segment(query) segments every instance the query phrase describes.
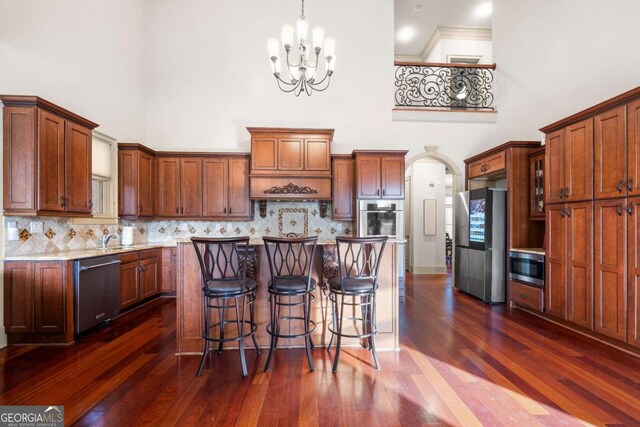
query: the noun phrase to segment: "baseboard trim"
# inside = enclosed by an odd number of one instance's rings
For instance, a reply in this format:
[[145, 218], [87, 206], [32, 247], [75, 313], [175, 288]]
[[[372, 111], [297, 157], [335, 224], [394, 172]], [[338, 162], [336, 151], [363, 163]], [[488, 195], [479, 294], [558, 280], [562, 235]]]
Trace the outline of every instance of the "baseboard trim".
[[447, 274], [447, 267], [445, 266], [417, 267], [419, 266], [410, 266], [409, 271], [413, 274], [419, 274], [436, 275]]
[[5, 332], [5, 327], [3, 326], [1, 327], [0, 328], [0, 348], [4, 348], [5, 347], [8, 345], [7, 336]]

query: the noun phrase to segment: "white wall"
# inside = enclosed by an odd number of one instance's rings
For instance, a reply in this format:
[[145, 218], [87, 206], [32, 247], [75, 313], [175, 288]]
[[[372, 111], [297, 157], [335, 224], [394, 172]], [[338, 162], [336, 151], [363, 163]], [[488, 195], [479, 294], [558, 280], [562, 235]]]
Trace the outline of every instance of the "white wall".
[[498, 110], [498, 141], [540, 139], [539, 128], [640, 85], [640, 49], [638, 45], [640, 2], [636, 0], [620, 0], [613, 2], [603, 2], [599, 0], [555, 0], [552, 5], [543, 6], [539, 0], [493, 0], [493, 32]]
[[[411, 193], [410, 238], [411, 250], [410, 263], [413, 273], [446, 273], [445, 250], [445, 203], [446, 187], [445, 176], [446, 172], [445, 165], [437, 161], [425, 160], [419, 160], [412, 165], [407, 172], [411, 177]], [[433, 236], [425, 236], [423, 228], [423, 203], [424, 199], [436, 199], [436, 224], [437, 234]]]
[[40, 96], [100, 124], [101, 131], [122, 140], [145, 141], [146, 126], [145, 119], [146, 96], [145, 85], [145, 13], [143, 0], [0, 0], [0, 93]]
[[394, 89], [394, 29], [392, 1], [338, 0], [307, 2], [305, 13], [311, 27], [320, 25], [337, 40], [337, 67], [331, 86], [324, 92], [298, 98], [280, 91], [271, 72], [266, 46], [268, 37], [278, 37], [282, 24], [295, 22], [299, 14], [299, 3], [292, 0], [248, 0], [243, 2], [214, 0], [150, 0], [146, 3], [148, 12], [149, 60], [148, 142], [156, 149], [175, 149], [249, 151], [250, 145], [246, 126], [325, 127], [336, 129], [332, 152], [347, 153], [356, 148], [381, 148], [412, 149], [410, 156], [423, 152], [424, 145], [436, 145], [461, 165], [464, 158], [495, 143], [495, 124], [471, 124], [392, 122]]

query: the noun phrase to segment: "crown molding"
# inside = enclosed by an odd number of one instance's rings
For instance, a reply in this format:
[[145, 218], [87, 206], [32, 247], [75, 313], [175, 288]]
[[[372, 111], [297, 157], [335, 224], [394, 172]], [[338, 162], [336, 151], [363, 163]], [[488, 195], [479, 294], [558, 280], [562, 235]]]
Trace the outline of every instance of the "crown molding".
[[452, 27], [439, 26], [435, 30], [423, 49], [421, 53], [422, 58], [426, 59], [440, 40], [445, 39], [479, 40], [490, 41], [492, 40], [492, 29], [488, 28], [460, 27]]

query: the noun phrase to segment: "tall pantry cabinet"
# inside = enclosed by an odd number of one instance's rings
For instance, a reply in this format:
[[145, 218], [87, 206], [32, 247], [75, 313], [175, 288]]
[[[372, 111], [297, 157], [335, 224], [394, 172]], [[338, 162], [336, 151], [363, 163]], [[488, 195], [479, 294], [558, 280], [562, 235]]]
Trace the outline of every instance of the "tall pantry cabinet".
[[640, 172], [640, 87], [541, 129], [546, 135], [546, 178], [547, 286], [546, 313], [616, 340], [640, 347], [640, 190], [637, 185]]

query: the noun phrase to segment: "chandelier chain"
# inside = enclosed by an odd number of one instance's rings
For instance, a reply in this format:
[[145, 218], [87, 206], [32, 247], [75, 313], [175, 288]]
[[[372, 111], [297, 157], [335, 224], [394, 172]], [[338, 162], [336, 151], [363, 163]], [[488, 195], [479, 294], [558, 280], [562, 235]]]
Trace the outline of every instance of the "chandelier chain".
[[301, 0], [302, 6], [301, 10], [301, 14], [300, 18], [304, 20], [305, 19], [304, 6], [304, 0]]

